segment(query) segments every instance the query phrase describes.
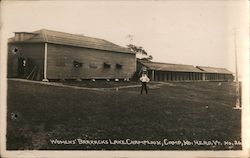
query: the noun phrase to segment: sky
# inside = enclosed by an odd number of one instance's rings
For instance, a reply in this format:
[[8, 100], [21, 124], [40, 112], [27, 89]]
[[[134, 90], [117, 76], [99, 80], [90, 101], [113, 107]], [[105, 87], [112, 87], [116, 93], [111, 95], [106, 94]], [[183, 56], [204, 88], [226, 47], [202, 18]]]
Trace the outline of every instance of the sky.
[[167, 0], [165, 1], [66, 1], [3, 1], [1, 7], [1, 17], [2, 41], [6, 41], [10, 37], [14, 36], [13, 32], [25, 31], [29, 32], [38, 30], [42, 28], [100, 38], [102, 38], [122, 46], [130, 44], [141, 46], [153, 57], [153, 61], [170, 63], [219, 67], [226, 68], [235, 73], [235, 52], [237, 52], [239, 72], [245, 62], [246, 53], [249, 49], [247, 39], [249, 35], [248, 16], [248, 8], [247, 1], [241, 0], [236, 1], [216, 0], [209, 1], [201, 0], [190, 1], [192, 0], [180, 1]]

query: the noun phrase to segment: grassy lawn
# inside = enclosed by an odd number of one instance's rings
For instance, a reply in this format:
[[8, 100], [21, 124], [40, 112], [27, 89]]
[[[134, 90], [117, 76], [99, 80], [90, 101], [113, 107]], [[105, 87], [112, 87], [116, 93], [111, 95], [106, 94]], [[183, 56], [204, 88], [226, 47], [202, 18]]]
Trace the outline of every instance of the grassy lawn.
[[[156, 150], [232, 150], [241, 149], [241, 145], [225, 145], [223, 141], [241, 141], [241, 111], [231, 109], [235, 104], [235, 85], [231, 82], [207, 82], [173, 83], [150, 83], [149, 88], [149, 94], [139, 95], [140, 87], [126, 88], [116, 90], [104, 85], [106, 83], [100, 84], [110, 88], [104, 91], [84, 90], [62, 87], [56, 87], [47, 85], [8, 80], [8, 101], [7, 149], [73, 149], [86, 149], [90, 150], [94, 149], [111, 150], [121, 149], [126, 150]], [[85, 144], [52, 144], [50, 140], [74, 140], [79, 138], [89, 140], [124, 140], [128, 139], [135, 140], [188, 140], [192, 141], [197, 140], [205, 141], [214, 140], [218, 140], [223, 145], [188, 145], [190, 146], [168, 145], [159, 146], [151, 145], [122, 145], [103, 144], [99, 145]], [[89, 87], [96, 87], [91, 83], [83, 83]], [[134, 86], [141, 83], [130, 83]], [[120, 86], [117, 82], [115, 86]], [[124, 87], [124, 82], [120, 84]], [[97, 85], [101, 83], [94, 82]]]

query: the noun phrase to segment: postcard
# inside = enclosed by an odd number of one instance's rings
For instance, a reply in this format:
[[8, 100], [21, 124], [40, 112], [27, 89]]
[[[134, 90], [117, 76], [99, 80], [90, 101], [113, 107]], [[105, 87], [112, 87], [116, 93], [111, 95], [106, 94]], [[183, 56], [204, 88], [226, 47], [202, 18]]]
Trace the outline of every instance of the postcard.
[[1, 5], [1, 138], [1, 156], [5, 158], [16, 157], [172, 157], [249, 157], [249, 31], [249, 0], [232, 1], [217, 0], [211, 1], [199, 0], [178, 1], [168, 0], [160, 1], [16, 1], [2, 0]]

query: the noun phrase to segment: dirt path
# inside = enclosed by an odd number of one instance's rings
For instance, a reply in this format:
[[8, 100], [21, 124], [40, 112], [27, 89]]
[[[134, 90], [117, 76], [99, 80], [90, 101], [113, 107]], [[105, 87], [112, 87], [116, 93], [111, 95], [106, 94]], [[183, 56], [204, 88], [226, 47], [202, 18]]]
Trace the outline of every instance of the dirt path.
[[[92, 88], [76, 86], [61, 84], [63, 83], [54, 82], [50, 82], [36, 81], [23, 79], [11, 78], [7, 80], [22, 82], [25, 82], [39, 84], [51, 86], [60, 87], [70, 88], [75, 89], [86, 90], [99, 91], [116, 90], [121, 89], [134, 88], [141, 87], [141, 85], [140, 84], [136, 85], [119, 86], [115, 87], [107, 88]], [[157, 89], [163, 86], [163, 85], [174, 86], [174, 84], [170, 83], [160, 82], [155, 83], [157, 84], [148, 85], [150, 89]]]
[[7, 79], [11, 81], [25, 82], [39, 84], [50, 86], [61, 87], [76, 89], [87, 90], [100, 91], [104, 91], [104, 88], [89, 88], [85, 87], [73, 86], [65, 85], [61, 83], [51, 82], [47, 82], [37, 81], [22, 79], [17, 79], [11, 78], [13, 79]]

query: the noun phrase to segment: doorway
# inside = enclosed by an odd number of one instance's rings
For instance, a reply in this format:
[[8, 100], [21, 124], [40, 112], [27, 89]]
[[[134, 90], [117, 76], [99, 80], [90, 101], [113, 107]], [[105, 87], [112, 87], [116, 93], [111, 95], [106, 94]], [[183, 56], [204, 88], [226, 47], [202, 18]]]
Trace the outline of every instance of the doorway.
[[29, 58], [19, 57], [18, 60], [18, 77], [22, 78], [26, 78], [29, 74], [31, 72], [32, 64], [30, 59]]

